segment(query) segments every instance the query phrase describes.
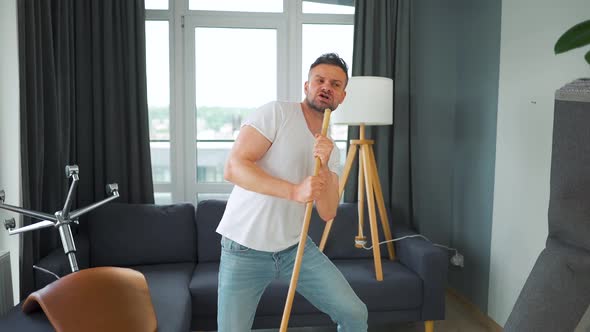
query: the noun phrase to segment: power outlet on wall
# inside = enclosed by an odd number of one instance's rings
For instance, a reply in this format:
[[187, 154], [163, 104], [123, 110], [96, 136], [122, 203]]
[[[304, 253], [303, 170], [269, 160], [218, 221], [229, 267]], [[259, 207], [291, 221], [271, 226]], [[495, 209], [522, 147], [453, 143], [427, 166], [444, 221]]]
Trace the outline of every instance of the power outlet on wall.
[[460, 267], [464, 267], [464, 256], [457, 251], [456, 251], [454, 255], [451, 257], [450, 261], [452, 265]]

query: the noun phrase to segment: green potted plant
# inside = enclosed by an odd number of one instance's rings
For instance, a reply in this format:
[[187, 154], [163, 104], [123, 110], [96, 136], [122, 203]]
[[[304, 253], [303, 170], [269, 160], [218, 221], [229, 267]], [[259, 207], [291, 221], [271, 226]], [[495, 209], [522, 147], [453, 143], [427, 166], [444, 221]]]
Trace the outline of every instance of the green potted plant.
[[[587, 20], [576, 25], [572, 27], [562, 34], [555, 44], [554, 49], [555, 54], [559, 54], [581, 47], [585, 46], [590, 44], [590, 20]], [[590, 51], [588, 51], [584, 57], [587, 63], [590, 64]]]

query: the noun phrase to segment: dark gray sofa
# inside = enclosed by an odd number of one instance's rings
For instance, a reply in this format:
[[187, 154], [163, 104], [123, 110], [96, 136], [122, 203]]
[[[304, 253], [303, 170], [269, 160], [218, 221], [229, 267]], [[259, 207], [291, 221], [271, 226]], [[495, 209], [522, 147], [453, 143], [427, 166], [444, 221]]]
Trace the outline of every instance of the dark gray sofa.
[[[225, 208], [225, 201], [202, 201], [195, 210], [191, 204], [180, 204], [165, 206], [122, 204], [108, 204], [89, 215], [87, 236], [77, 238], [77, 256], [81, 267], [109, 266], [130, 267], [143, 273], [147, 280], [158, 321], [159, 332], [216, 330], [217, 277], [220, 253], [220, 237], [215, 230]], [[369, 312], [369, 326], [394, 322], [437, 320], [444, 319], [444, 300], [448, 258], [447, 253], [420, 238], [412, 238], [396, 242], [397, 261], [383, 260], [384, 281], [376, 282], [371, 251], [354, 248], [353, 241], [356, 230], [356, 204], [344, 204], [340, 206], [325, 251], [348, 280], [359, 296], [367, 305]], [[254, 323], [254, 328], [270, 328], [279, 326], [288, 289], [288, 283], [273, 282], [262, 297]], [[52, 331], [42, 312], [27, 317], [20, 312], [20, 306], [16, 306], [8, 315], [0, 320], [0, 331]], [[289, 327], [333, 324], [329, 317], [318, 311], [302, 297], [297, 295], [294, 301]], [[62, 251], [56, 251], [41, 261], [39, 265], [62, 274], [68, 273], [68, 266]], [[308, 235], [318, 244], [325, 224], [314, 211]], [[413, 234], [408, 228], [397, 224], [393, 227], [394, 237]], [[53, 280], [39, 271], [36, 275], [37, 286], [42, 287]]]

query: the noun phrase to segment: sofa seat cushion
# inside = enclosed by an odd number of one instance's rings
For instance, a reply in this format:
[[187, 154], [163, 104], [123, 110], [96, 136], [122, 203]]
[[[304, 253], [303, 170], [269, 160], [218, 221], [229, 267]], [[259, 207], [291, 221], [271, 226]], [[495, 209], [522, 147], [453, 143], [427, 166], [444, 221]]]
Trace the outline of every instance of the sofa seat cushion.
[[217, 312], [217, 299], [218, 279], [219, 263], [211, 262], [209, 263], [198, 263], [195, 268], [189, 287], [192, 300], [192, 314], [194, 317], [205, 316], [216, 316]]
[[[219, 263], [198, 263], [190, 285], [193, 306], [192, 311], [194, 317], [216, 316], [217, 312], [217, 299], [218, 279]], [[257, 312], [257, 315], [277, 314], [281, 315], [284, 307], [289, 285], [289, 281], [274, 280], [267, 288], [260, 301]], [[292, 313], [316, 313], [319, 311], [300, 295], [296, 294], [293, 305]]]
[[191, 315], [191, 298], [188, 290], [195, 265], [192, 263], [177, 263], [175, 264], [145, 265], [141, 266], [133, 266], [132, 268], [144, 274], [146, 279], [155, 311], [158, 325], [158, 332], [167, 332], [190, 331]]
[[367, 304], [369, 311], [386, 311], [416, 309], [422, 306], [423, 294], [423, 281], [416, 273], [398, 261], [391, 261], [388, 259], [382, 259], [383, 281], [377, 281], [375, 277], [375, 270], [373, 258], [369, 259], [341, 260], [335, 261], [336, 266], [339, 268], [363, 302]]
[[[367, 306], [369, 311], [385, 311], [415, 309], [422, 305], [422, 281], [416, 274], [398, 262], [382, 261], [384, 280], [379, 283], [375, 278], [374, 264], [372, 259], [352, 259], [350, 260], [332, 260], [342, 273], [356, 293]], [[274, 280], [263, 295], [257, 311], [257, 315], [281, 315], [284, 308], [289, 285], [289, 281]], [[307, 314], [315, 313], [319, 311], [298, 293], [294, 298], [292, 313], [297, 314]]]
[[8, 311], [4, 316], [0, 317], [0, 331], [16, 331], [39, 332], [55, 332], [55, 330], [41, 309], [37, 311], [26, 315], [22, 310], [22, 302]]
[[[373, 260], [365, 259], [353, 259], [351, 260], [335, 260], [334, 262], [359, 296], [367, 305], [369, 311], [382, 311], [405, 310], [418, 308], [422, 305], [423, 291], [422, 280], [416, 274], [400, 263], [382, 260], [384, 280], [380, 282], [376, 281]], [[201, 263], [196, 266], [190, 285], [193, 307], [193, 317], [216, 315], [217, 301], [218, 273], [219, 263]], [[262, 297], [257, 310], [257, 315], [282, 315], [288, 291], [289, 281], [275, 280], [268, 287]], [[300, 295], [296, 294], [292, 309], [292, 314], [310, 314], [319, 311]]]

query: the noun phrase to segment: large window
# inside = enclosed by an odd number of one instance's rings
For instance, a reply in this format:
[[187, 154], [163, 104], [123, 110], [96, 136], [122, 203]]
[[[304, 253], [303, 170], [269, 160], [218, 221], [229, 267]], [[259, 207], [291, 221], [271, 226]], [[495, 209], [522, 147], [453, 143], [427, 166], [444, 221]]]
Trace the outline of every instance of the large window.
[[[275, 29], [243, 28], [211, 28], [195, 27], [195, 90], [196, 112], [196, 173], [197, 183], [223, 183], [223, 171], [224, 163], [240, 128], [243, 117], [258, 106], [276, 98], [277, 83], [276, 46], [277, 34]], [[256, 47], [252, 47], [252, 41], [256, 41]]]
[[[184, 201], [196, 202], [208, 198], [226, 198], [233, 186], [223, 180], [223, 166], [245, 116], [259, 106], [273, 100], [301, 101], [309, 66], [321, 53], [336, 52], [352, 66], [353, 22], [354, 5], [352, 0], [333, 1], [269, 0], [146, 0], [146, 35], [148, 98], [153, 176], [156, 203], [166, 203]], [[341, 163], [344, 164], [347, 130], [346, 126], [332, 126], [331, 131], [341, 152]]]

